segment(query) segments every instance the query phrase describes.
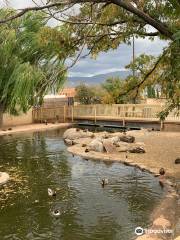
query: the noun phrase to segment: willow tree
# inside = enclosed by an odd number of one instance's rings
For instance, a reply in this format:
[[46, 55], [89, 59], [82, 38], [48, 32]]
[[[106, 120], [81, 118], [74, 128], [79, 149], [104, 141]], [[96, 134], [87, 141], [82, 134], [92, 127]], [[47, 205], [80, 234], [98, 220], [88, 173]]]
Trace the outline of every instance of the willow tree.
[[[62, 27], [60, 28], [51, 28], [47, 26], [47, 20], [43, 14], [39, 12], [40, 13], [29, 13], [22, 18], [0, 26], [0, 126], [2, 123], [2, 113], [7, 111], [13, 114], [17, 114], [21, 112], [25, 112], [32, 106], [41, 102], [44, 95], [53, 87], [58, 90], [64, 82], [66, 78], [66, 73], [64, 63], [66, 56], [71, 56], [73, 53], [73, 49], [68, 45], [67, 36]], [[0, 17], [2, 17], [8, 13], [11, 14], [15, 14], [15, 12], [11, 10], [6, 10], [1, 9], [0, 13]]]

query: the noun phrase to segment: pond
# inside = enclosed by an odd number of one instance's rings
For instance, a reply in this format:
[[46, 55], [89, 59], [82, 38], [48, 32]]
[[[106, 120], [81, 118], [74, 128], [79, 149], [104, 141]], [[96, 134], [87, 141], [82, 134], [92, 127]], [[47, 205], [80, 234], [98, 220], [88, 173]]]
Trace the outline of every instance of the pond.
[[[11, 180], [5, 185], [0, 187], [0, 239], [7, 240], [128, 240], [137, 238], [133, 230], [138, 226], [148, 227], [150, 223], [149, 217], [153, 209], [163, 197], [163, 192], [155, 178], [148, 173], [139, 170], [135, 168], [123, 165], [119, 163], [106, 163], [98, 161], [87, 161], [79, 157], [73, 156], [67, 152], [67, 148], [62, 139], [63, 129], [43, 132], [27, 133], [11, 136], [4, 136], [0, 138], [0, 171], [6, 171], [11, 175]], [[106, 176], [109, 180], [109, 184], [102, 188], [99, 180]], [[56, 189], [57, 194], [56, 197], [49, 197], [47, 190], [49, 188]], [[51, 213], [55, 210], [60, 210], [61, 214], [58, 218]]]

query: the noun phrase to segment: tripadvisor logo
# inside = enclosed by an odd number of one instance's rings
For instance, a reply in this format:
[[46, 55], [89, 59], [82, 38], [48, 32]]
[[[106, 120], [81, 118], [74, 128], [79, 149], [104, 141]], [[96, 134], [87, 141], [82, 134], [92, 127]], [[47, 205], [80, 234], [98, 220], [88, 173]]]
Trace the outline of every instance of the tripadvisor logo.
[[143, 235], [144, 231], [142, 227], [138, 227], [136, 228], [135, 229], [135, 234], [139, 236]]

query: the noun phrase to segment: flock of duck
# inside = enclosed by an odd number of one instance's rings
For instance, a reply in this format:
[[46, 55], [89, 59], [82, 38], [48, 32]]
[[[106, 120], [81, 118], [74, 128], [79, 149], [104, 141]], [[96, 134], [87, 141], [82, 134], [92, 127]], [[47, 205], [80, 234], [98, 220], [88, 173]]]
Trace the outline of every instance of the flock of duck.
[[[56, 197], [57, 194], [56, 191], [50, 188], [48, 188], [47, 192], [48, 190], [48, 196], [51, 197]], [[61, 215], [61, 211], [59, 209], [55, 209], [51, 211], [51, 214], [56, 217], [59, 217]], [[104, 189], [105, 185], [106, 185], [110, 182], [109, 181], [107, 178], [103, 178], [101, 181], [101, 185]]]
[[[165, 169], [163, 168], [162, 167], [159, 171], [159, 175], [158, 173], [159, 179], [159, 183], [161, 187], [164, 187], [165, 173]], [[48, 196], [51, 197], [56, 197], [57, 194], [55, 190], [53, 190], [50, 188], [48, 188]], [[54, 209], [56, 210], [52, 210], [52, 212], [51, 212], [53, 216], [58, 217], [61, 215], [61, 211], [58, 209]], [[101, 185], [104, 189], [105, 185], [107, 185], [109, 184], [109, 180], [107, 178], [103, 178], [102, 180], [101, 178]]]

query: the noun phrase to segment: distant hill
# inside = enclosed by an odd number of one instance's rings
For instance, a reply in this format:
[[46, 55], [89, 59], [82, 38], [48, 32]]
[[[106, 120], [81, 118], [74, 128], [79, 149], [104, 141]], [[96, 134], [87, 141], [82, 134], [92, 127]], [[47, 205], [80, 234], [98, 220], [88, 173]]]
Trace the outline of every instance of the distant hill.
[[95, 75], [91, 77], [68, 77], [68, 82], [67, 80], [66, 86], [70, 87], [74, 87], [80, 84], [80, 83], [84, 83], [90, 85], [100, 84], [104, 82], [107, 78], [112, 77], [119, 77], [123, 79], [125, 79], [131, 73], [128, 71], [115, 71], [117, 72], [112, 72], [104, 74]]

